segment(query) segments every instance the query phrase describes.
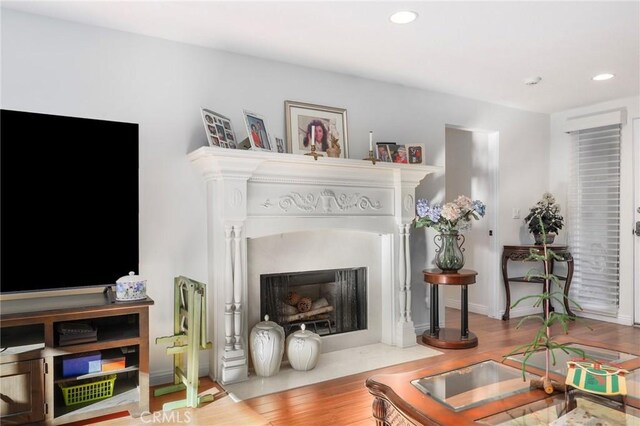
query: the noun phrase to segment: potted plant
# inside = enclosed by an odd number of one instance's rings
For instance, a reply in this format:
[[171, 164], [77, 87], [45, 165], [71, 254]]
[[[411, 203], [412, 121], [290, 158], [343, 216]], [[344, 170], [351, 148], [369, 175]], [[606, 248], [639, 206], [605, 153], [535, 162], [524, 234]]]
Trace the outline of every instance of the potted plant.
[[529, 213], [524, 220], [527, 223], [529, 231], [533, 234], [536, 244], [541, 245], [544, 243], [549, 244], [553, 243], [555, 236], [562, 227], [564, 223], [564, 219], [560, 212], [560, 205], [556, 203], [554, 196], [551, 193], [545, 192], [540, 200], [531, 208]]
[[[548, 247], [546, 239], [542, 239], [542, 249], [530, 248], [530, 254], [527, 260], [541, 261], [545, 270], [541, 271], [534, 268], [527, 272], [526, 279], [532, 281], [537, 280], [544, 283], [543, 293], [534, 295], [525, 296], [514, 303], [512, 309], [525, 300], [534, 299], [533, 307], [542, 307], [543, 311], [542, 315], [530, 315], [523, 318], [515, 328], [520, 328], [523, 323], [530, 320], [539, 322], [540, 326], [531, 341], [517, 347], [503, 357], [505, 358], [522, 352], [522, 363], [523, 381], [525, 377], [525, 366], [530, 357], [539, 350], [545, 350], [545, 375], [539, 380], [532, 380], [532, 386], [544, 389], [546, 393], [551, 394], [554, 390], [564, 390], [564, 384], [551, 381], [549, 376], [550, 366], [555, 363], [554, 350], [560, 350], [566, 353], [572, 353], [584, 359], [585, 355], [584, 351], [555, 341], [554, 337], [551, 333], [551, 329], [554, 324], [560, 324], [564, 332], [568, 335], [568, 325], [570, 321], [575, 321], [576, 317], [564, 313], [551, 311], [551, 300], [555, 300], [563, 306], [565, 297], [563, 291], [552, 291], [553, 282], [562, 290], [562, 284], [558, 277], [551, 272], [551, 263], [553, 259], [562, 260], [552, 249]], [[546, 228], [541, 216], [537, 216], [538, 225], [542, 235], [546, 235]], [[578, 309], [583, 310], [575, 301], [568, 299]]]

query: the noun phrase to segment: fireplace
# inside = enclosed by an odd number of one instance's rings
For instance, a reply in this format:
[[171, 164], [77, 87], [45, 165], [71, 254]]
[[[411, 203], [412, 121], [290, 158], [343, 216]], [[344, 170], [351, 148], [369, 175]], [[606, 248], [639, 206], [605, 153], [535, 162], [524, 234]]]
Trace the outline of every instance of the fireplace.
[[[442, 169], [434, 166], [405, 165], [332, 158], [314, 158], [306, 156], [202, 147], [188, 156], [206, 180], [208, 245], [208, 324], [213, 343], [209, 361], [211, 378], [226, 385], [248, 379], [248, 332], [267, 311], [277, 312], [284, 292], [296, 291], [322, 311], [307, 318], [290, 319], [284, 324], [290, 329], [301, 320], [316, 321], [310, 328], [318, 330], [323, 336], [323, 352], [380, 342], [401, 348], [416, 345], [416, 335], [411, 316], [411, 268], [409, 244], [409, 231], [415, 214], [414, 191], [424, 176]], [[270, 281], [270, 292], [280, 292], [272, 300], [273, 307], [261, 307], [263, 285]], [[296, 313], [289, 309], [291, 317], [300, 314], [296, 304]], [[274, 273], [285, 276], [276, 279]]]
[[304, 324], [307, 329], [324, 336], [363, 330], [367, 329], [367, 288], [365, 267], [344, 269], [261, 275], [260, 283], [261, 317], [269, 315], [270, 319], [283, 327], [287, 336]]

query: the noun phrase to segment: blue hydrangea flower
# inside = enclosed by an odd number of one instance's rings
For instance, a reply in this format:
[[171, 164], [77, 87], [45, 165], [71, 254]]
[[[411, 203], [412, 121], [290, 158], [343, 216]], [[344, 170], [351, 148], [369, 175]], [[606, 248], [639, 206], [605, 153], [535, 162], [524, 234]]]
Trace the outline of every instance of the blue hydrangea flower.
[[428, 209], [427, 214], [426, 214], [432, 222], [437, 222], [440, 220], [442, 211], [442, 207], [438, 204], [437, 204], [432, 207], [432, 208]]
[[476, 212], [482, 217], [485, 215], [486, 206], [479, 200], [474, 200], [472, 205], [472, 209]]
[[416, 212], [419, 217], [425, 217], [430, 209], [429, 208], [429, 201], [425, 199], [418, 199], [416, 203]]

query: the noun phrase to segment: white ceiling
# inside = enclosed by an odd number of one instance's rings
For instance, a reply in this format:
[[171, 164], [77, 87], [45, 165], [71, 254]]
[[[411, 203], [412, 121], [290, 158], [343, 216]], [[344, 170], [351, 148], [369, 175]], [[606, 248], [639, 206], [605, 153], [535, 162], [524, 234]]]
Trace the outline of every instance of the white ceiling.
[[[269, 59], [467, 97], [527, 110], [549, 113], [640, 93], [640, 0], [624, 2], [601, 1], [597, 2], [507, 2], [301, 1], [124, 1], [2, 1], [2, 6], [6, 8]], [[414, 23], [403, 25], [391, 24], [388, 19], [392, 12], [403, 9], [415, 10], [420, 16]], [[603, 71], [617, 75], [612, 81], [594, 82], [590, 77]], [[526, 86], [522, 81], [535, 75], [543, 78], [537, 86]]]

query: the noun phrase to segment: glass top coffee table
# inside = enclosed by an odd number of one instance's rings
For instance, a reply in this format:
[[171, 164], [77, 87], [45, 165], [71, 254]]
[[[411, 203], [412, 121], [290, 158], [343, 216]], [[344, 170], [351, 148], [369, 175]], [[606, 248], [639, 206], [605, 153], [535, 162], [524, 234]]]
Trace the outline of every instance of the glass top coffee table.
[[564, 394], [559, 394], [519, 407], [481, 419], [477, 420], [478, 424], [497, 426], [529, 426], [594, 425], [618, 425], [631, 426], [640, 425], [640, 410], [629, 405], [624, 406], [619, 402], [596, 395], [586, 394], [572, 389], [569, 396], [573, 404], [570, 410], [568, 410]]
[[[588, 354], [598, 354], [602, 360], [610, 361], [631, 372], [627, 378], [628, 395], [625, 406], [620, 407], [620, 403], [604, 397], [598, 397], [575, 390], [568, 392], [569, 399], [565, 400], [565, 393], [558, 393], [550, 396], [540, 389], [531, 389], [529, 385], [530, 379], [538, 377], [543, 373], [536, 360], [538, 355], [534, 355], [532, 363], [528, 361], [523, 381], [521, 360], [504, 358], [505, 351], [474, 354], [462, 359], [444, 359], [417, 371], [373, 376], [366, 381], [369, 392], [374, 396], [373, 415], [378, 425], [412, 424], [421, 425], [470, 425], [474, 424], [499, 425], [544, 425], [557, 421], [556, 425], [579, 424], [573, 416], [584, 416], [589, 419], [595, 419], [593, 424], [616, 424], [640, 426], [640, 357], [634, 354], [608, 349], [602, 349], [586, 343], [574, 343]], [[564, 383], [564, 376], [559, 365], [567, 362], [558, 358], [556, 371], [550, 372], [551, 378], [557, 382]]]
[[[599, 348], [594, 346], [577, 343], [568, 343], [567, 346], [576, 350], [583, 351], [586, 358], [600, 361], [604, 363], [618, 365], [627, 361], [637, 359], [638, 355], [631, 354], [609, 349]], [[556, 362], [550, 366], [550, 370], [563, 376], [567, 375], [567, 362], [579, 356], [572, 352], [566, 353], [560, 350], [555, 350]], [[544, 369], [545, 363], [545, 356], [543, 351], [536, 352], [527, 360], [527, 364], [535, 368]], [[523, 355], [518, 354], [507, 358], [522, 363]]]
[[522, 377], [522, 370], [491, 360], [481, 362], [458, 369], [417, 379], [411, 382], [417, 389], [456, 412], [485, 403], [503, 398], [529, 390], [529, 380], [538, 377], [525, 372], [526, 382]]

